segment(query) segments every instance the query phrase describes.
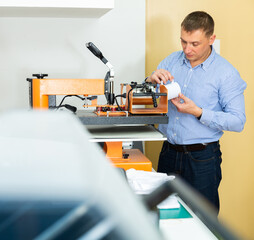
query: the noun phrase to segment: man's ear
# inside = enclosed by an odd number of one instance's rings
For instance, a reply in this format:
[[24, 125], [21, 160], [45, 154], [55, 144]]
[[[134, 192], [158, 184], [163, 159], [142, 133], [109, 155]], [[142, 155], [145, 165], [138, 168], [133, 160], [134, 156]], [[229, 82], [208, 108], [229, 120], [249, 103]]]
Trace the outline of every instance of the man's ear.
[[212, 45], [214, 42], [216, 38], [216, 35], [214, 33], [211, 37], [210, 35], [209, 41], [209, 45]]

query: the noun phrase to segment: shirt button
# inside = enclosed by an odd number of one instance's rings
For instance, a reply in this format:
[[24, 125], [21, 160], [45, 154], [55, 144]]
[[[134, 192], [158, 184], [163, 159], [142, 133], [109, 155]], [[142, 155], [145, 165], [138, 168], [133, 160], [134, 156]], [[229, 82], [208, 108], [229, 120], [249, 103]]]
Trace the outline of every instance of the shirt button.
[[203, 121], [200, 123], [205, 124], [205, 122]]
[[174, 136], [176, 136], [176, 133], [174, 133]]
[[179, 118], [180, 117], [176, 117], [177, 121]]
[[184, 87], [187, 87], [186, 83], [185, 85], [184, 83]]

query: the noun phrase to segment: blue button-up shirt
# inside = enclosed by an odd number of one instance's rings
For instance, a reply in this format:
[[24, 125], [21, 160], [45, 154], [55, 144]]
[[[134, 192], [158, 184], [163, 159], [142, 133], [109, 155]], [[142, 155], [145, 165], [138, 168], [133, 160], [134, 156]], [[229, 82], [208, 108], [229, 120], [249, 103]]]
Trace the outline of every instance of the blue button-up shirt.
[[158, 129], [166, 135], [169, 142], [173, 144], [183, 144], [206, 143], [219, 140], [223, 133], [223, 130], [241, 132], [246, 121], [244, 97], [243, 93], [246, 87], [246, 83], [241, 78], [238, 72], [230, 63], [215, 52], [213, 47], [210, 56], [202, 63], [192, 68], [189, 61], [185, 56], [183, 51], [176, 52], [170, 55], [159, 64], [158, 69], [164, 69], [169, 71], [173, 76], [175, 81], [180, 85], [182, 94], [194, 101], [196, 105], [202, 108], [203, 112], [200, 121], [193, 115], [178, 112], [175, 106], [169, 100], [168, 113], [169, 120], [168, 124], [161, 124]]

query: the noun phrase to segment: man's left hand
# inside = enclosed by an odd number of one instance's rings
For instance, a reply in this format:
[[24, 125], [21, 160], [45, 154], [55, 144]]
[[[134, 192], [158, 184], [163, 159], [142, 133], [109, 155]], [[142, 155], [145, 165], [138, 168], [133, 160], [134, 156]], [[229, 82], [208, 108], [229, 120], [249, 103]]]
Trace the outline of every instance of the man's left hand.
[[183, 113], [187, 113], [195, 116], [196, 117], [200, 117], [202, 114], [202, 108], [198, 107], [193, 101], [182, 94], [180, 93], [178, 97], [173, 99], [171, 99], [171, 101], [176, 107], [178, 111], [179, 112]]

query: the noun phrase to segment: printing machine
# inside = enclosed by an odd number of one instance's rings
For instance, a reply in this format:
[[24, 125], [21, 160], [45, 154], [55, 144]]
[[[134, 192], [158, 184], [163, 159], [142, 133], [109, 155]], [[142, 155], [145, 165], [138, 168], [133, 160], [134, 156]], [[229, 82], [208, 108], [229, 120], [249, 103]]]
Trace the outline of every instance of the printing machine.
[[[84, 125], [106, 125], [147, 124], [151, 125], [165, 123], [169, 122], [166, 114], [168, 110], [167, 88], [163, 85], [157, 86], [156, 84], [131, 82], [130, 84], [121, 84], [121, 94], [115, 96], [114, 89], [114, 71], [113, 67], [100, 51], [92, 42], [85, 44], [89, 50], [105, 64], [109, 69], [104, 79], [49, 79], [47, 74], [33, 74], [33, 78], [28, 78], [30, 89], [29, 94], [31, 107], [35, 109], [58, 109], [64, 107], [76, 113], [76, 114]], [[122, 150], [122, 140], [118, 141], [105, 141], [103, 148], [108, 158], [118, 167], [126, 169], [133, 168], [141, 170], [152, 171], [152, 166], [151, 161], [144, 156], [138, 149], [132, 149]], [[77, 108], [63, 103], [66, 97], [75, 96], [84, 101], [84, 110], [76, 112]], [[106, 104], [102, 105], [97, 104], [97, 100], [99, 95], [105, 95]], [[56, 95], [65, 95], [58, 107], [56, 104]], [[89, 111], [90, 108], [95, 108], [95, 110]], [[120, 98], [120, 105], [118, 100]]]

